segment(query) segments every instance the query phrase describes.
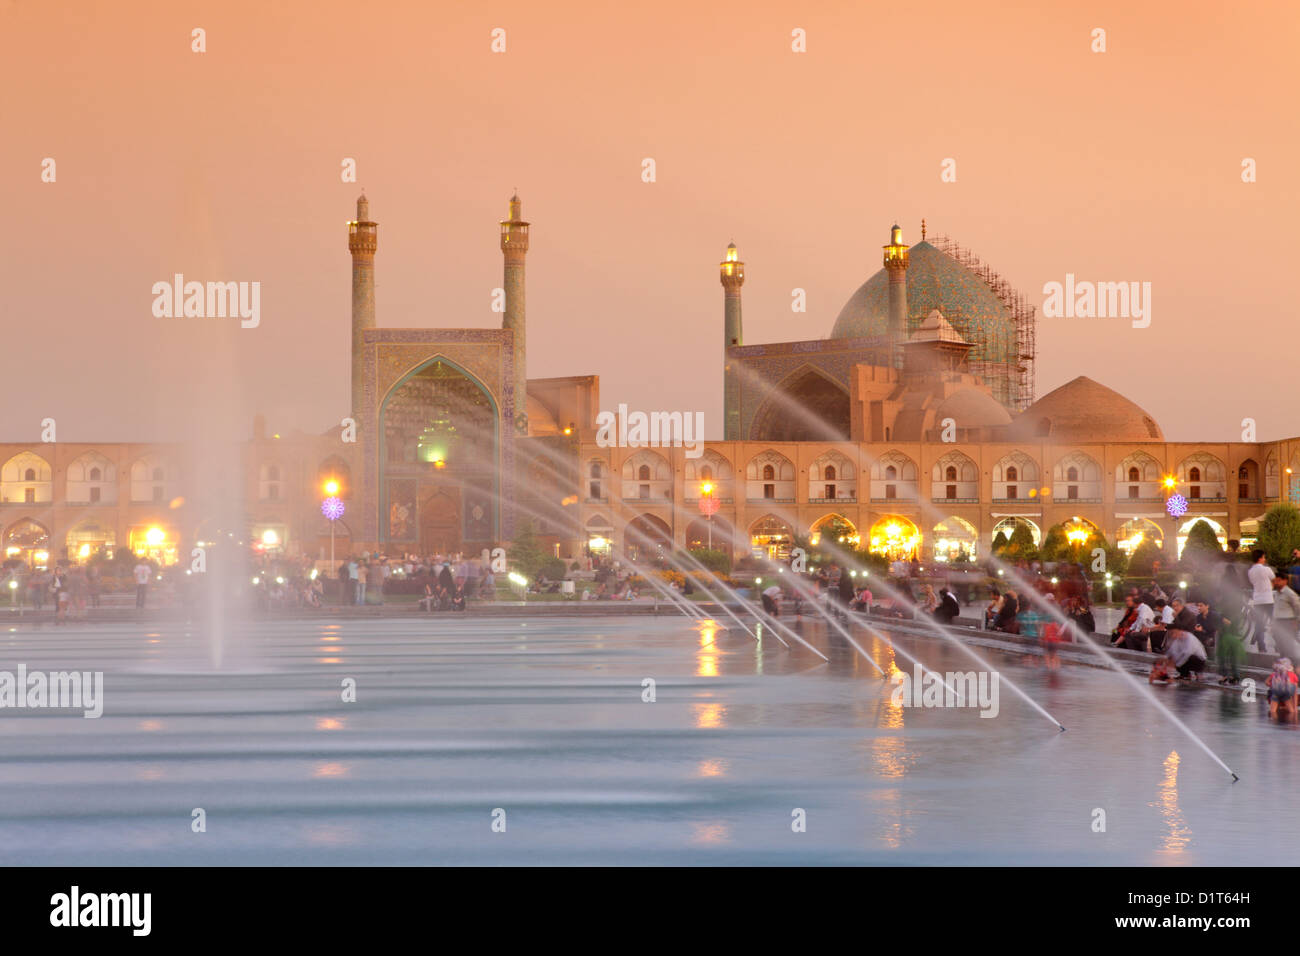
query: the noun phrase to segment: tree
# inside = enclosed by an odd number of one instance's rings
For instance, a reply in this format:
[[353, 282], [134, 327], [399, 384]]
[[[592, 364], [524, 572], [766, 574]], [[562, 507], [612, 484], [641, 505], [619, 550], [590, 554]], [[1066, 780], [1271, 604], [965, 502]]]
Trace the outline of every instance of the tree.
[[1260, 522], [1256, 547], [1264, 550], [1269, 564], [1276, 569], [1280, 570], [1290, 565], [1292, 551], [1300, 546], [1300, 510], [1291, 504], [1281, 503], [1271, 508]]
[[1004, 529], [996, 535], [991, 547], [993, 555], [1000, 557], [1002, 552], [1009, 546], [1010, 540]]
[[1057, 524], [1048, 529], [1041, 548], [1041, 559], [1046, 562], [1057, 562], [1068, 558], [1070, 547], [1064, 524]]
[[[1122, 574], [1127, 565], [1127, 555], [1116, 545], [1110, 544], [1102, 532], [1094, 531], [1087, 540], [1080, 555], [1074, 559], [1083, 565], [1085, 574], [1095, 574], [1108, 572], [1114, 575]], [[1099, 549], [1104, 553], [1104, 564], [1098, 569], [1094, 567], [1095, 560], [1094, 552]]]
[[515, 537], [507, 553], [510, 563], [518, 573], [531, 578], [541, 569], [548, 556], [537, 542], [534, 522], [529, 517], [519, 523]]
[[824, 551], [833, 557], [837, 552], [841, 553], [851, 551], [853, 547], [852, 538], [856, 533], [855, 529], [842, 517], [835, 515], [823, 523], [818, 530], [819, 537], [818, 549]]
[[1223, 553], [1214, 530], [1208, 522], [1202, 519], [1195, 522], [1189, 531], [1183, 550], [1181, 560], [1189, 566], [1197, 570], [1205, 570], [1216, 566]]
[[1153, 574], [1154, 562], [1162, 558], [1162, 551], [1151, 539], [1144, 539], [1129, 558], [1128, 569], [1131, 576], [1144, 577], [1149, 577]]
[[1034, 543], [1032, 533], [1028, 525], [1022, 522], [1017, 522], [1014, 528], [1003, 556], [1005, 559], [1015, 561], [1021, 560], [1032, 561], [1038, 559], [1039, 553]]

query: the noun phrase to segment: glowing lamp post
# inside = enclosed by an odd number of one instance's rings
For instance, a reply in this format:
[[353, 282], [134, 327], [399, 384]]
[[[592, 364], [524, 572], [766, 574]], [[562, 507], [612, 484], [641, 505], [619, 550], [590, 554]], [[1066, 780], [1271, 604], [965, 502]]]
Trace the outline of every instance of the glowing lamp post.
[[[335, 562], [335, 523], [346, 513], [343, 501], [332, 493], [322, 501], [321, 512], [330, 522], [331, 538], [331, 569]], [[326, 487], [327, 491], [331, 486], [336, 490], [338, 486], [336, 482], [329, 482]]]
[[712, 516], [719, 510], [720, 504], [717, 499], [713, 497], [713, 486], [710, 482], [706, 482], [701, 485], [701, 496], [699, 502], [699, 511], [706, 516], [708, 528], [708, 549], [712, 550], [711, 530], [712, 526]]

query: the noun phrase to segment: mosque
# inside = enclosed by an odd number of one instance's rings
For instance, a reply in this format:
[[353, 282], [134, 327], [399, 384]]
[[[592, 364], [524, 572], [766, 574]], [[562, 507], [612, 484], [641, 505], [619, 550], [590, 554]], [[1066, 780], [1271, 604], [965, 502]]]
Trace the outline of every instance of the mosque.
[[516, 194], [498, 228], [503, 270], [500, 329], [378, 327], [375, 276], [379, 229], [363, 194], [346, 236], [351, 260], [351, 406], [346, 419], [325, 435], [270, 432], [259, 415], [251, 439], [234, 450], [224, 490], [243, 498], [243, 518], [231, 529], [217, 523], [190, 448], [180, 444], [0, 443], [0, 538], [6, 557], [39, 566], [125, 547], [168, 564], [187, 558], [191, 548], [225, 534], [262, 550], [327, 559], [330, 553], [478, 553], [508, 542], [528, 518], [544, 546], [566, 560], [593, 554], [645, 559], [661, 547], [709, 547], [784, 558], [797, 535], [815, 536], [830, 523], [875, 552], [942, 561], [984, 556], [996, 535], [1024, 524], [1037, 543], [1053, 525], [1100, 532], [1129, 550], [1145, 539], [1179, 551], [1193, 522], [1206, 519], [1222, 539], [1252, 540], [1263, 512], [1282, 499], [1300, 503], [1300, 437], [1268, 442], [1171, 443], [1150, 415], [1114, 390], [1082, 375], [1041, 397], [1035, 396], [1034, 306], [978, 257], [945, 236], [908, 246], [896, 224], [882, 248], [881, 267], [851, 295], [823, 339], [746, 345], [742, 317], [743, 262], [733, 243], [719, 265], [723, 296], [721, 371], [723, 435], [698, 449], [609, 447], [597, 439], [599, 376], [527, 378], [526, 263], [531, 228]]

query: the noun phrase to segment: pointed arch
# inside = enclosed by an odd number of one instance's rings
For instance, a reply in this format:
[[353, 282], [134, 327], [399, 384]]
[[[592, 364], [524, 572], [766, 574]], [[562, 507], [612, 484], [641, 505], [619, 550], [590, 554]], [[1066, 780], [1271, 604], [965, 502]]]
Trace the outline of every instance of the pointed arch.
[[870, 495], [873, 502], [900, 501], [914, 501], [918, 500], [919, 480], [919, 470], [917, 464], [909, 457], [898, 450], [889, 450], [879, 457], [871, 464]]
[[850, 502], [856, 501], [858, 488], [857, 470], [855, 464], [845, 455], [834, 448], [821, 454], [811, 463], [808, 474], [808, 497], [810, 501], [831, 501], [842, 500]]
[[772, 387], [757, 408], [750, 429], [750, 441], [807, 441], [848, 439], [850, 426], [850, 401], [848, 389], [819, 368], [806, 363], [793, 371]]
[[1036, 497], [1040, 476], [1040, 471], [1037, 461], [1024, 452], [1017, 450], [1005, 455], [994, 464], [992, 471], [992, 495], [995, 500], [1008, 501]]
[[1100, 501], [1102, 497], [1101, 467], [1092, 457], [1081, 451], [1075, 450], [1060, 458], [1053, 469], [1053, 497], [1059, 503], [1067, 501]]
[[931, 471], [931, 499], [935, 501], [950, 500], [979, 501], [979, 469], [975, 462], [968, 456], [958, 451], [951, 451], [936, 461]]
[[53, 497], [53, 469], [47, 460], [32, 451], [23, 451], [8, 459], [0, 468], [0, 503], [49, 503]]

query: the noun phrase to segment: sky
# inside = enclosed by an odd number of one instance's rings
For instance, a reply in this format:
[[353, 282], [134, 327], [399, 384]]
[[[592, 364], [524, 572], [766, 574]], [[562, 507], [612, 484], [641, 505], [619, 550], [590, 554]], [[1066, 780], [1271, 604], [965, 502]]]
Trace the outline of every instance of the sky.
[[[503, 283], [497, 224], [515, 187], [532, 226], [527, 285], [529, 377], [599, 374], [603, 408], [704, 411], [708, 437], [721, 438], [723, 296], [716, 267], [733, 239], [745, 264], [745, 344], [824, 338], [852, 292], [876, 270], [893, 221], [915, 242], [921, 221], [972, 249], [1036, 303], [1069, 272], [1081, 280], [1151, 282], [1151, 325], [1136, 329], [1128, 319], [1039, 318], [1038, 395], [1083, 374], [1119, 390], [1148, 411], [1172, 441], [1241, 441], [1243, 419], [1254, 419], [1260, 441], [1299, 434], [1295, 297], [1300, 129], [1296, 117], [1300, 6], [1294, 3], [808, 3], [407, 3], [0, 0], [0, 173], [9, 225], [1, 231], [4, 396], [0, 441], [38, 440], [43, 418], [55, 417], [60, 441], [146, 441], [247, 436], [259, 411], [273, 431], [324, 431], [345, 416], [349, 399], [350, 267], [345, 230], [363, 186], [379, 229], [376, 300], [379, 327], [500, 327], [491, 292]], [[190, 280], [260, 282], [261, 321], [154, 317], [152, 285], [178, 273]], [[807, 313], [791, 312], [794, 288], [806, 290]], [[357, 183], [341, 180], [344, 159], [356, 160]], [[807, 52], [792, 51], [793, 30], [805, 30]], [[205, 30], [206, 52], [192, 51], [194, 28]], [[643, 159], [655, 159], [655, 182], [642, 181]], [[1242, 182], [1243, 160], [1254, 159], [1256, 182]], [[955, 160], [956, 182], [942, 181], [944, 160]], [[505, 52], [492, 52], [495, 28], [505, 30]]]

